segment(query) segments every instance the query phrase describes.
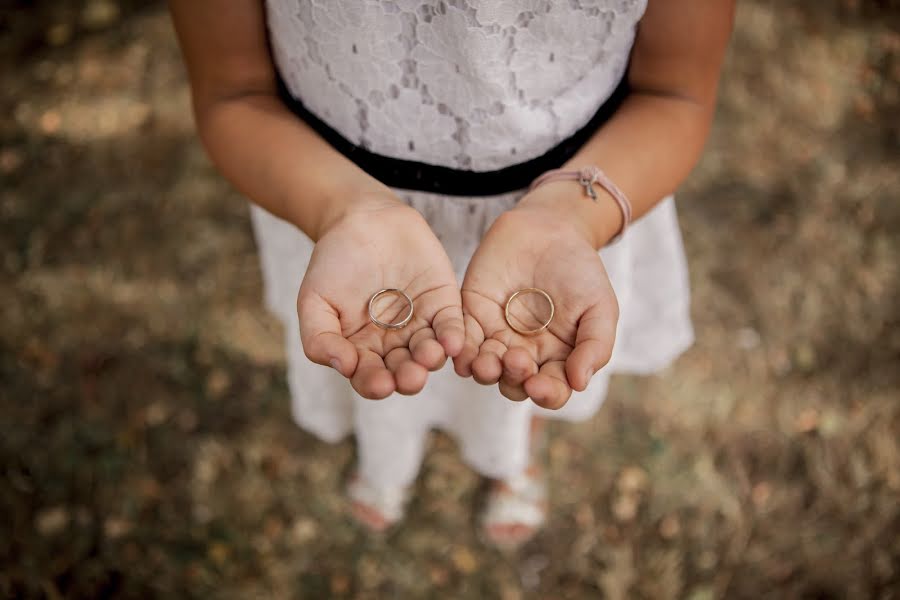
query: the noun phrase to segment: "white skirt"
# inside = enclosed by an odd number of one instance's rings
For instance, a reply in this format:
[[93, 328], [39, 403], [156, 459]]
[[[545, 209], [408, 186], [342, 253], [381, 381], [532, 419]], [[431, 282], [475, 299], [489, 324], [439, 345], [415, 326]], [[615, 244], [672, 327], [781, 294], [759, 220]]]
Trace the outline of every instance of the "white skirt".
[[[600, 252], [620, 305], [617, 339], [610, 363], [595, 376], [585, 392], [576, 392], [562, 409], [553, 412], [536, 406], [531, 401], [511, 402], [500, 395], [496, 385], [484, 386], [456, 375], [450, 362], [440, 371], [430, 374], [426, 388], [416, 396], [393, 395], [381, 401], [366, 400], [355, 393], [348, 381], [331, 369], [311, 363], [302, 351], [296, 307], [297, 293], [313, 249], [313, 242], [295, 227], [255, 206], [250, 209], [261, 260], [267, 306], [284, 322], [286, 335], [288, 379], [294, 419], [301, 427], [328, 442], [337, 442], [352, 432], [356, 435], [360, 473], [367, 481], [380, 486], [406, 486], [413, 481], [419, 469], [429, 430], [439, 427], [457, 439], [464, 460], [483, 476], [502, 478], [519, 475], [528, 464], [529, 425], [532, 415], [577, 422], [592, 417], [604, 400], [610, 374], [619, 372], [646, 374], [665, 368], [694, 341], [689, 312], [689, 287], [686, 262], [673, 199], [667, 198], [630, 228], [623, 239]], [[460, 283], [478, 243], [495, 218], [513, 206], [526, 190], [486, 197], [461, 197], [398, 189], [393, 192], [423, 214], [450, 257]]]

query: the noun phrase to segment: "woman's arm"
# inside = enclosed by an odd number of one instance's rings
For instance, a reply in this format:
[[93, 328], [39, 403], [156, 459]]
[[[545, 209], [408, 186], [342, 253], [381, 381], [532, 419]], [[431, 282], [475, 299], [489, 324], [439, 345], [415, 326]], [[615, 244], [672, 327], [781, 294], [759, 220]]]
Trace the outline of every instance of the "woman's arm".
[[[698, 161], [709, 131], [714, 111], [719, 74], [733, 23], [734, 0], [650, 0], [645, 14], [640, 23], [629, 69], [630, 95], [612, 119], [595, 134], [562, 168], [573, 169], [588, 165], [597, 165], [624, 191], [633, 205], [634, 217], [639, 217], [679, 186]], [[581, 186], [571, 180], [544, 184], [523, 200], [524, 205], [534, 202], [559, 204], [580, 220], [599, 249], [615, 235], [621, 225], [621, 216], [613, 200], [597, 204], [586, 202]], [[560, 186], [569, 186], [573, 192], [560, 196]]]
[[377, 205], [394, 201], [390, 190], [335, 150], [308, 126], [288, 111], [277, 97], [274, 68], [268, 46], [263, 2], [259, 0], [168, 0], [190, 77], [195, 115], [200, 137], [217, 167], [239, 190], [261, 206], [296, 225], [316, 241], [325, 229], [356, 204]]

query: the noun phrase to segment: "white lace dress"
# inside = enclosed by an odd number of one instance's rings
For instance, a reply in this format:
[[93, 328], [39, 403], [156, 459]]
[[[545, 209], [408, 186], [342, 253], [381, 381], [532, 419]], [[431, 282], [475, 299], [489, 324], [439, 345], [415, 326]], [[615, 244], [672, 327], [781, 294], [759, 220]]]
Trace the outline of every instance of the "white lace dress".
[[[274, 58], [287, 87], [309, 110], [352, 142], [380, 155], [475, 171], [490, 171], [537, 157], [584, 125], [609, 95], [624, 74], [645, 0], [267, 0], [269, 32]], [[389, 486], [410, 484], [418, 471], [429, 429], [440, 428], [457, 438], [464, 459], [481, 474], [494, 477], [517, 476], [527, 464], [529, 420], [532, 414], [577, 421], [593, 416], [605, 397], [609, 375], [615, 372], [650, 373], [666, 366], [692, 343], [687, 272], [673, 201], [669, 197], [634, 225], [620, 242], [600, 251], [620, 303], [619, 331], [611, 363], [594, 378], [587, 391], [574, 394], [564, 409], [554, 412], [504, 399], [497, 390], [454, 375], [451, 364], [431, 376], [425, 390], [415, 398], [395, 395], [378, 403], [360, 398], [336, 371], [310, 363], [302, 353], [295, 305], [297, 292], [312, 250], [312, 242], [296, 228], [256, 207], [251, 210], [265, 279], [267, 304], [285, 323], [289, 382], [294, 417], [300, 426], [329, 442], [356, 434], [362, 475], [373, 484]], [[465, 197], [393, 188], [399, 196], [422, 213], [447, 250], [460, 281], [482, 235], [496, 217], [513, 206], [524, 190], [489, 196]]]

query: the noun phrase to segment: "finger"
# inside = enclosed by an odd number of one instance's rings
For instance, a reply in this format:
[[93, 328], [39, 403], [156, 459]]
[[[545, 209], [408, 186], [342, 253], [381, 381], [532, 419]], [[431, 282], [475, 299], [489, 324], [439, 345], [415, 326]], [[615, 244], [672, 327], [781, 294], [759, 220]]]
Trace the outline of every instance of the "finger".
[[538, 373], [524, 382], [524, 389], [535, 403], [542, 407], [555, 410], [563, 406], [571, 396], [572, 390], [567, 381], [565, 371], [565, 363], [561, 361], [550, 361], [541, 366]]
[[501, 379], [498, 384], [498, 388], [501, 394], [506, 398], [513, 401], [518, 402], [524, 401], [529, 397], [523, 386], [519, 385], [510, 385], [506, 383]]
[[352, 387], [362, 396], [369, 399], [383, 399], [392, 393], [396, 388], [394, 377], [390, 371], [386, 368], [384, 362], [380, 356], [370, 350], [360, 350], [358, 364], [355, 372], [350, 379]]
[[472, 376], [472, 372], [471, 368], [473, 361], [477, 358], [481, 344], [484, 342], [484, 334], [480, 325], [476, 319], [468, 314], [464, 314], [465, 336], [465, 341], [461, 352], [453, 358], [455, 372], [462, 377], [468, 377]]
[[414, 333], [409, 342], [409, 349], [413, 360], [426, 369], [431, 371], [435, 371], [441, 368], [446, 361], [447, 355], [444, 348], [436, 339], [436, 333], [429, 327], [425, 327]]
[[599, 304], [589, 309], [580, 319], [576, 336], [576, 344], [566, 361], [566, 373], [568, 381], [575, 390], [582, 391], [586, 388], [594, 374], [609, 362], [614, 344], [618, 311], [614, 304], [612, 310]]
[[462, 308], [458, 305], [452, 305], [444, 308], [439, 311], [432, 320], [432, 326], [437, 340], [443, 348], [447, 356], [452, 357], [457, 356], [463, 348], [465, 337], [465, 328], [463, 319]]
[[416, 394], [422, 390], [427, 380], [427, 371], [424, 366], [412, 360], [411, 352], [406, 348], [396, 348], [388, 353], [384, 360], [385, 367], [393, 374], [397, 392], [406, 395]]
[[505, 345], [498, 341], [493, 339], [487, 339], [482, 343], [477, 357], [472, 363], [471, 367], [473, 376], [476, 381], [484, 385], [491, 385], [498, 382], [502, 373], [502, 357], [506, 353], [507, 349]]
[[336, 310], [322, 298], [314, 294], [299, 296], [297, 305], [302, 346], [307, 357], [312, 361], [319, 364], [333, 367], [345, 377], [351, 377], [357, 368], [358, 356], [355, 346], [342, 335], [339, 316]]
[[526, 399], [528, 395], [525, 391], [523, 385], [525, 380], [538, 372], [538, 368], [536, 363], [528, 352], [523, 348], [514, 347], [509, 349], [502, 357], [502, 373], [499, 385], [499, 389], [504, 396], [512, 400], [519, 401]]

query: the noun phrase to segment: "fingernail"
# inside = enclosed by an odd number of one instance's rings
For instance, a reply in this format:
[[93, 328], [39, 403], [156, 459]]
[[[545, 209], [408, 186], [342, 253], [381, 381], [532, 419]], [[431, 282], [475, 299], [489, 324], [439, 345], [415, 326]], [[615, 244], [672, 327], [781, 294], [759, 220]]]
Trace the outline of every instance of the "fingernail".
[[341, 364], [339, 360], [337, 359], [330, 359], [330, 364], [334, 369], [340, 373], [342, 373]]
[[594, 370], [590, 367], [586, 372], [586, 384], [589, 383], [594, 374]]

